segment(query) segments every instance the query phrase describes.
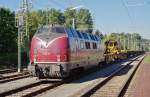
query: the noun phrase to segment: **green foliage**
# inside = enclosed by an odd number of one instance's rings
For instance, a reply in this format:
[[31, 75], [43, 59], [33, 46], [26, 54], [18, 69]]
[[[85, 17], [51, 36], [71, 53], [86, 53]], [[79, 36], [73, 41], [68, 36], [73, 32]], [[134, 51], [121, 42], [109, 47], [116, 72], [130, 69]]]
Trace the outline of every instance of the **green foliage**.
[[30, 13], [30, 21], [29, 28], [29, 32], [30, 36], [29, 34], [30, 38], [30, 42], [32, 38], [32, 37], [36, 31], [39, 25], [43, 25], [47, 23], [46, 22], [45, 20], [44, 22], [45, 18], [43, 14], [45, 13], [41, 10], [37, 10], [39, 11], [34, 11]]
[[[65, 26], [68, 27], [72, 27], [73, 18], [76, 19], [77, 15], [77, 11], [75, 10], [71, 10], [71, 8], [67, 8], [65, 12], [64, 11], [65, 21]], [[76, 24], [75, 27], [76, 29]]]
[[[11, 53], [1, 53], [0, 56], [0, 69], [4, 69], [7, 68], [5, 69], [9, 68], [13, 68], [11, 67], [16, 68], [17, 68], [18, 60], [18, 53], [17, 52], [13, 52]], [[25, 52], [22, 52], [21, 55], [21, 64], [23, 67], [27, 67], [28, 63], [27, 65], [27, 58], [28, 58]]]
[[16, 51], [17, 49], [17, 42], [16, 44], [17, 36], [17, 30], [15, 26], [15, 16], [14, 12], [12, 12], [8, 9], [4, 8], [0, 8], [0, 52], [9, 52]]
[[92, 33], [93, 29], [93, 22], [91, 14], [89, 10], [87, 9], [82, 9], [84, 8], [81, 9], [78, 11], [76, 20], [77, 22], [76, 21], [77, 26], [77, 30], [78, 29], [82, 31], [87, 31], [91, 33]]
[[144, 61], [143, 59], [144, 64], [150, 64], [150, 55], [147, 55], [144, 59]]
[[150, 51], [150, 40], [146, 39], [142, 39], [142, 43], [141, 44], [143, 48], [141, 49], [145, 51]]
[[40, 10], [36, 11], [32, 11], [29, 16], [30, 20], [29, 30], [30, 32], [30, 42], [32, 38], [32, 37], [40, 25], [43, 26], [41, 25], [52, 24], [62, 24], [60, 25], [64, 24], [65, 20], [65, 18], [63, 14], [60, 10], [57, 10], [53, 8], [49, 10], [43, 10], [45, 11]]
[[57, 10], [53, 8], [49, 10], [47, 14], [48, 14], [48, 16], [49, 20], [48, 20], [50, 24], [64, 24], [65, 22], [65, 18], [63, 14], [60, 10]]
[[117, 33], [111, 33], [108, 37], [109, 40], [116, 40], [116, 39], [118, 35]]
[[17, 60], [18, 56], [17, 58], [17, 53], [1, 53], [0, 58], [0, 69], [10, 68], [18, 66], [17, 65]]
[[104, 38], [108, 38], [104, 40], [115, 40], [119, 42], [121, 48], [125, 50], [142, 50], [142, 46], [141, 43], [142, 39], [141, 36], [137, 33], [127, 33], [121, 32], [123, 33], [112, 33], [106, 37]]
[[95, 32], [95, 35], [99, 36], [102, 40], [104, 37], [105, 36], [101, 33], [103, 32], [101, 32], [97, 29]]
[[65, 12], [63, 13], [59, 10], [57, 10], [53, 8], [50, 8], [52, 9], [41, 11], [43, 10], [33, 11], [31, 12], [29, 16], [30, 16], [30, 21], [28, 22], [30, 22], [29, 26], [30, 30], [29, 28], [30, 34], [30, 42], [32, 37], [33, 36], [37, 29], [39, 25], [52, 24], [56, 24], [65, 25], [67, 27], [72, 27], [73, 19], [74, 17], [75, 21], [75, 28], [81, 31], [86, 31], [92, 33], [93, 29], [92, 30], [93, 26], [93, 22], [91, 14], [89, 10], [88, 9], [72, 10], [71, 8], [67, 8]]
[[65, 24], [63, 20], [61, 24], [63, 24], [64, 23], [66, 27], [72, 27], [73, 21], [74, 18], [75, 22], [75, 28], [81, 31], [86, 31], [92, 33], [93, 29], [93, 22], [91, 14], [88, 9], [83, 9], [83, 8], [79, 10], [71, 9], [72, 8], [67, 8], [65, 12], [62, 14], [64, 14], [64, 18], [63, 19], [65, 20]]

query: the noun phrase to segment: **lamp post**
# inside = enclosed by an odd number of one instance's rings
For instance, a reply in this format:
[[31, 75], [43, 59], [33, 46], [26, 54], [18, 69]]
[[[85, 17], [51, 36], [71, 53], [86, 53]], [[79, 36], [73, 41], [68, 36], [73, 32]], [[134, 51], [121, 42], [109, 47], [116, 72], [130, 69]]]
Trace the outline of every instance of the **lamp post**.
[[72, 21], [72, 28], [75, 29], [75, 18], [73, 18]]
[[[80, 8], [84, 8], [83, 7], [82, 5], [78, 6], [68, 9], [71, 10], [75, 10]], [[73, 16], [72, 21], [72, 28], [75, 29], [75, 18]]]

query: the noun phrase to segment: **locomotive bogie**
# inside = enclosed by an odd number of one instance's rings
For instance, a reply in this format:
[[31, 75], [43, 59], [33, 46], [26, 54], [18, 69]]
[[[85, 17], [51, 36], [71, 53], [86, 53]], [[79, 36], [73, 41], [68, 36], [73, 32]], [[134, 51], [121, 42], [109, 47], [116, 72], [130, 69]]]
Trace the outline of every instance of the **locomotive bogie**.
[[47, 62], [43, 63], [36, 63], [36, 65], [37, 66], [33, 65], [28, 66], [28, 67], [33, 75], [38, 77], [41, 78], [64, 78], [68, 76], [69, 72], [67, 71], [69, 71], [67, 67], [68, 67], [68, 64], [65, 62], [50, 63], [45, 63]]

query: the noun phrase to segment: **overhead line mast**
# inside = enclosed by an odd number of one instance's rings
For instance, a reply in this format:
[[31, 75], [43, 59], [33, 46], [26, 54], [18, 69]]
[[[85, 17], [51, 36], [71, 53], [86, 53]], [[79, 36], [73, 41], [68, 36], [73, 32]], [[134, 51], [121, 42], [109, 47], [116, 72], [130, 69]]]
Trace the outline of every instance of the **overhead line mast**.
[[29, 33], [28, 28], [29, 30], [28, 25], [28, 21], [29, 17], [28, 19], [29, 15], [29, 5], [28, 0], [23, 0], [23, 5], [22, 3], [23, 9], [25, 9], [24, 15], [25, 19], [25, 32], [26, 34], [28, 42], [29, 40]]
[[21, 70], [21, 63], [22, 65], [21, 58], [21, 54], [22, 50], [21, 49], [24, 43], [24, 49], [27, 56], [26, 57], [28, 56], [29, 46], [29, 29], [28, 25], [29, 26], [28, 22], [29, 18], [29, 5], [28, 0], [22, 0], [22, 5], [20, 9], [19, 9], [17, 14], [16, 15], [17, 20], [18, 34], [18, 72], [22, 71]]

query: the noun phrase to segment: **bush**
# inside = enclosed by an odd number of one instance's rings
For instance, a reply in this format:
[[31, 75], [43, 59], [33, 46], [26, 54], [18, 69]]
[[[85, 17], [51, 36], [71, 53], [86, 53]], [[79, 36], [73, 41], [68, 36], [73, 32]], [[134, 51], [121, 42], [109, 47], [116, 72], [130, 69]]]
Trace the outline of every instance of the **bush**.
[[18, 58], [18, 57], [17, 53], [4, 53], [6, 54], [1, 54], [0, 57], [0, 69], [11, 68], [18, 66], [17, 65], [18, 60], [17, 62]]
[[[0, 69], [13, 68], [17, 68], [18, 60], [18, 53], [4, 53], [0, 55]], [[21, 55], [22, 58], [20, 59], [22, 59], [21, 62], [22, 67], [27, 67], [29, 60], [27, 59], [29, 59], [26, 53], [24, 52], [22, 52]]]

